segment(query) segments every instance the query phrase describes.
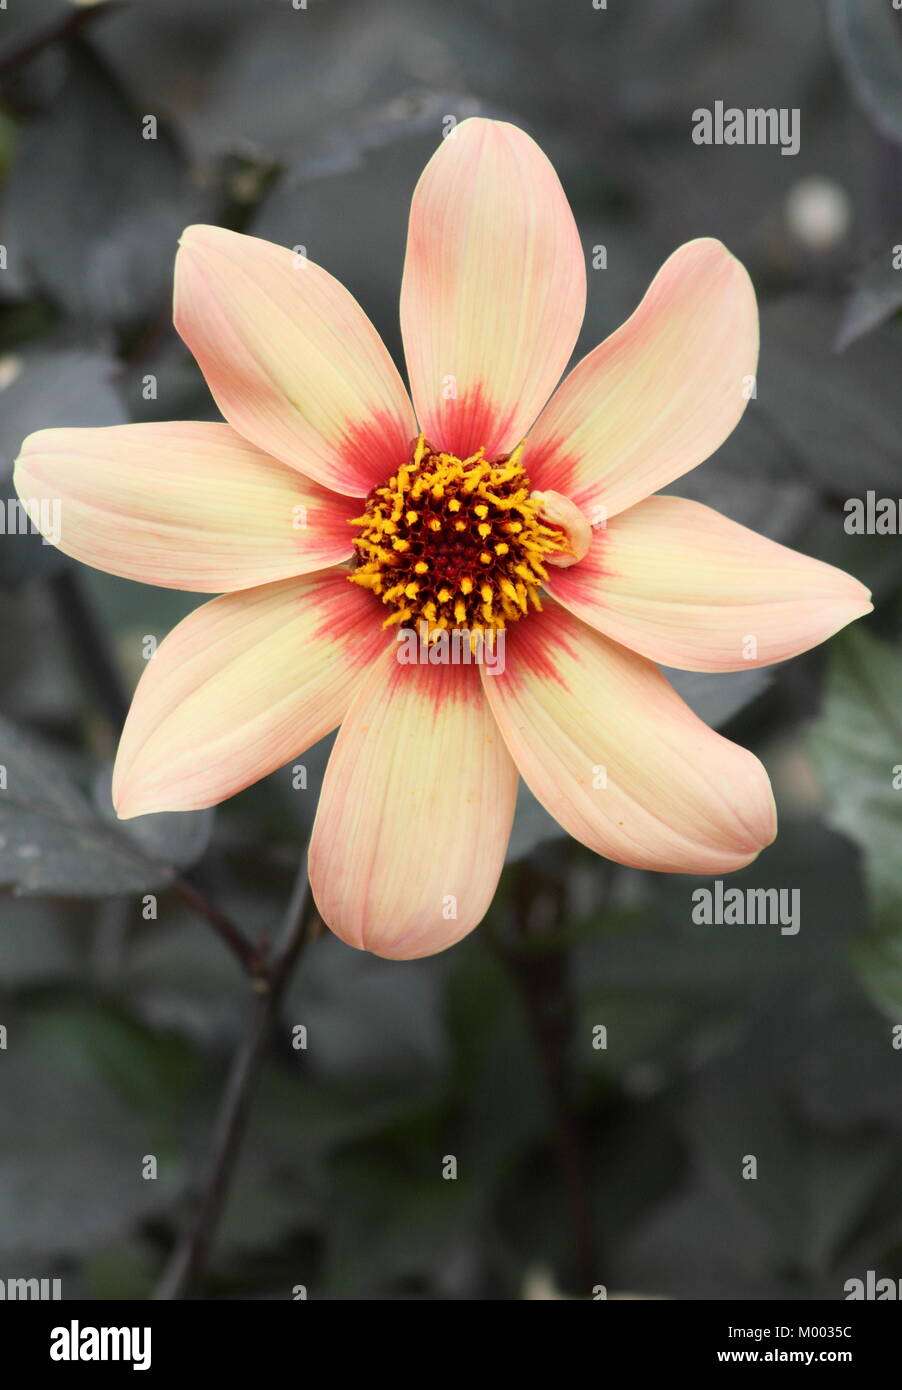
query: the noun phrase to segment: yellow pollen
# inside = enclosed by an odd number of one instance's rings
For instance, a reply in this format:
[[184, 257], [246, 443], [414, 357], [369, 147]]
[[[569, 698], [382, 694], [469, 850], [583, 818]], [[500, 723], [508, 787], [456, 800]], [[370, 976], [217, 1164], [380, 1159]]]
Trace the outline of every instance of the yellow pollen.
[[[356, 563], [347, 578], [368, 590], [388, 609], [383, 625], [415, 624], [425, 619], [431, 641], [450, 628], [468, 630], [472, 634], [485, 633], [488, 639], [533, 609], [541, 609], [539, 589], [547, 577], [546, 562], [557, 554], [573, 554], [565, 530], [542, 519], [540, 503], [533, 500], [532, 488], [521, 461], [521, 446], [510, 455], [488, 460], [481, 449], [464, 459], [433, 449], [422, 435], [413, 444], [409, 461], [399, 466], [385, 484], [370, 491], [361, 514], [354, 518]], [[485, 548], [492, 535], [506, 537]]]

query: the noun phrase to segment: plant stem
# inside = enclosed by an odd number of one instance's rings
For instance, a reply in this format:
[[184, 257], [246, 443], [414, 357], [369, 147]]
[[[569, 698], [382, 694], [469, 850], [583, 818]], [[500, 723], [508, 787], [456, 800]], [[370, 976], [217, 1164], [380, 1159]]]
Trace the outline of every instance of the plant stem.
[[171, 882], [172, 889], [184, 902], [211, 925], [241, 965], [246, 974], [254, 980], [265, 978], [265, 946], [252, 942], [228, 917], [209, 901], [189, 877], [178, 874]]
[[508, 958], [514, 977], [518, 983], [546, 1081], [553, 1122], [553, 1139], [571, 1225], [575, 1268], [583, 1297], [590, 1297], [593, 1285], [600, 1281], [593, 1241], [591, 1203], [584, 1170], [579, 1131], [571, 1108], [567, 1058], [567, 1047], [569, 1028], [564, 958], [550, 953], [532, 955], [512, 953]]
[[501, 943], [502, 952], [520, 994], [545, 1078], [553, 1124], [553, 1140], [571, 1227], [574, 1267], [582, 1296], [590, 1298], [593, 1286], [600, 1281], [598, 1257], [594, 1242], [591, 1197], [585, 1171], [579, 1129], [572, 1108], [568, 1060], [572, 1015], [566, 946], [549, 939], [548, 948], [540, 951], [530, 949], [526, 927], [535, 885], [524, 864], [515, 893], [518, 931], [514, 939]]
[[265, 967], [259, 971], [259, 996], [254, 1000], [247, 1031], [235, 1055], [222, 1096], [204, 1171], [198, 1186], [196, 1208], [177, 1243], [153, 1296], [158, 1300], [175, 1300], [187, 1297], [204, 1266], [226, 1200], [239, 1155], [268, 1042], [293, 969], [306, 942], [310, 917], [306, 857], [304, 853], [284, 918], [280, 938]]

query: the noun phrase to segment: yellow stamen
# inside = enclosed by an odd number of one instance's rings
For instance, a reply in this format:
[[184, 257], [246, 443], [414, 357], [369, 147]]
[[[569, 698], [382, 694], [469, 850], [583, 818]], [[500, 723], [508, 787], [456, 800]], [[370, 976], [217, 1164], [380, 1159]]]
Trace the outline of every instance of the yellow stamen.
[[521, 462], [522, 443], [506, 458], [487, 459], [481, 448], [465, 459], [434, 450], [421, 434], [413, 446], [410, 460], [399, 466], [385, 484], [372, 490], [360, 514], [354, 518], [356, 565], [349, 573], [348, 580], [369, 590], [390, 610], [385, 620], [386, 626], [426, 620], [430, 642], [453, 623], [487, 638], [532, 609], [540, 609], [539, 588], [546, 579], [548, 561], [573, 552], [564, 524], [542, 509], [543, 494], [534, 494]]

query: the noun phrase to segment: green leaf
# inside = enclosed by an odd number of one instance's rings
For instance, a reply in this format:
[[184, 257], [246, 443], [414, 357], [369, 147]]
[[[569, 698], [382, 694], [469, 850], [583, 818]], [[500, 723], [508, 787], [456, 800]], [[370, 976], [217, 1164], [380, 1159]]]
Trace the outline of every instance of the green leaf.
[[864, 855], [868, 879], [875, 905], [881, 913], [902, 902], [902, 791], [893, 785], [900, 777], [894, 770], [902, 764], [902, 715], [898, 699], [902, 684], [902, 654], [884, 642], [859, 629], [844, 634], [832, 644], [822, 715], [811, 733], [811, 747], [831, 802], [830, 823], [859, 845]]
[[902, 12], [895, 9], [888, 0], [830, 0], [830, 27], [837, 51], [857, 99], [879, 130], [890, 139], [902, 142]]
[[902, 788], [899, 784], [902, 765], [902, 718], [898, 697], [902, 686], [902, 653], [861, 630], [853, 630], [832, 644], [823, 711], [809, 739], [831, 805], [830, 822], [860, 847], [875, 921], [872, 932], [855, 946], [855, 956], [866, 985], [879, 1002], [892, 1009], [902, 1007]]
[[12, 885], [18, 894], [76, 897], [102, 897], [146, 891], [166, 884], [172, 877], [171, 867], [148, 856], [123, 832], [104, 823], [67, 769], [63, 757], [8, 721], [0, 718], [0, 764], [4, 784], [0, 792], [0, 884]]

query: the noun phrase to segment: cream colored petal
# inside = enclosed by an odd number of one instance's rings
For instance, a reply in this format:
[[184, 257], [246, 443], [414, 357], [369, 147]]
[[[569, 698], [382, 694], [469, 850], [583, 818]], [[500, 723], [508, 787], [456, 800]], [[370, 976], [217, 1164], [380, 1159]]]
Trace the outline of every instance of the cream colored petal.
[[[176, 263], [174, 322], [192, 351], [224, 416], [240, 434], [263, 450], [337, 492], [360, 497], [389, 476], [409, 455], [417, 424], [403, 384], [379, 335], [351, 294], [329, 274], [302, 255], [260, 239], [201, 224], [184, 231]], [[365, 219], [361, 221], [361, 248], [365, 247]]]
[[572, 613], [617, 641], [664, 665], [696, 671], [735, 671], [785, 660], [814, 646], [872, 608], [868, 589], [843, 571], [778, 544], [700, 504], [671, 496], [657, 496], [639, 503], [613, 518], [606, 529], [595, 534], [588, 556], [570, 569], [549, 574], [548, 588]]
[[483, 446], [488, 457], [513, 449], [538, 415], [568, 362], [583, 320], [586, 290], [585, 261], [573, 215], [553, 167], [532, 139], [512, 124], [473, 117], [456, 126], [428, 163], [413, 194], [401, 298], [401, 321], [412, 394], [422, 428], [433, 446], [465, 457]]
[[226, 424], [189, 422], [42, 430], [26, 438], [15, 471], [16, 491], [45, 533], [68, 555], [112, 574], [150, 584], [210, 593], [246, 588], [329, 566], [349, 557], [355, 501], [332, 494], [255, 448]]
[[418, 958], [447, 948], [474, 928], [488, 909], [500, 874], [512, 823], [517, 780], [516, 771], [483, 698], [478, 675], [471, 666], [400, 665], [393, 650], [385, 654], [356, 698], [340, 731], [326, 773], [310, 848], [310, 882], [322, 919], [349, 945], [395, 959]]
[[334, 570], [220, 597], [200, 607], [181, 622], [159, 647], [140, 680], [122, 736], [113, 777], [113, 801], [122, 819], [154, 812], [191, 810], [215, 805], [297, 756], [340, 722], [375, 656], [386, 647], [378, 603], [348, 582], [344, 571]]
[[549, 599], [544, 610], [520, 622], [508, 632], [504, 675], [482, 674], [488, 700], [517, 766], [536, 797], [570, 834], [600, 854], [633, 867], [679, 873], [725, 873], [749, 863], [775, 836], [775, 811], [767, 775], [755, 756], [711, 730], [691, 712], [654, 665], [590, 629]]
[[722, 444], [737, 424], [754, 389], [758, 350], [758, 318], [754, 290], [745, 268], [715, 239], [698, 239], [682, 246], [664, 263], [632, 317], [572, 369], [532, 431], [523, 461], [536, 488], [556, 490], [572, 497], [595, 524], [646, 497], [704, 461]]

